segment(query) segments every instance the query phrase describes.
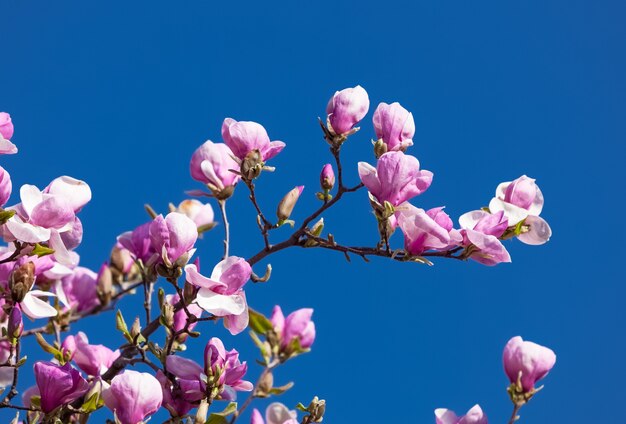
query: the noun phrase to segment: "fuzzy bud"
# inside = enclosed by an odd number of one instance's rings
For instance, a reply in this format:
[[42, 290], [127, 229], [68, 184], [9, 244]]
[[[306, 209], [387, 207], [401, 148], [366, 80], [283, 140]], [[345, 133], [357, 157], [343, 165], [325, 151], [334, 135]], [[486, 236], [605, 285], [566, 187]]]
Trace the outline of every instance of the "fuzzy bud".
[[7, 327], [7, 332], [9, 340], [14, 340], [19, 338], [22, 334], [23, 330], [23, 325], [22, 314], [18, 305], [14, 305], [9, 316]]
[[261, 154], [258, 149], [254, 149], [248, 153], [242, 161], [240, 170], [243, 178], [246, 180], [250, 181], [258, 177], [260, 174], [264, 165], [263, 159]]
[[98, 274], [97, 279], [97, 295], [101, 305], [105, 306], [109, 304], [111, 300], [113, 293], [113, 278], [112, 274], [111, 269], [107, 264], [103, 264]]
[[297, 201], [303, 190], [305, 186], [297, 186], [286, 194], [279, 204], [277, 210], [277, 216], [280, 221], [284, 221], [289, 219]]
[[32, 262], [28, 262], [13, 270], [9, 279], [9, 286], [11, 291], [11, 295], [14, 302], [21, 302], [33, 286], [35, 279], [35, 264]]

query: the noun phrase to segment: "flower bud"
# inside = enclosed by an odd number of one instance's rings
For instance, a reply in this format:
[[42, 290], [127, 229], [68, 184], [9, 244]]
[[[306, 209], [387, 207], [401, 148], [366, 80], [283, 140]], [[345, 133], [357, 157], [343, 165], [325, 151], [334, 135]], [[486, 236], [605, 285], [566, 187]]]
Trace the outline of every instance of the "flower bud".
[[105, 306], [108, 305], [111, 300], [113, 293], [113, 279], [111, 269], [107, 264], [103, 264], [98, 274], [97, 279], [97, 295], [101, 305]]
[[331, 164], [326, 164], [323, 168], [320, 175], [320, 185], [323, 190], [330, 191], [334, 187], [335, 181], [335, 175]]
[[297, 201], [303, 190], [305, 186], [297, 186], [286, 194], [279, 204], [277, 210], [277, 216], [280, 222], [289, 219]]
[[325, 400], [320, 400], [316, 395], [307, 408], [307, 410], [310, 416], [310, 422], [322, 422], [325, 411]]
[[368, 93], [359, 85], [353, 88], [347, 88], [336, 92], [329, 101], [326, 110], [328, 117], [327, 119], [330, 126], [329, 130], [336, 135], [342, 135], [351, 131], [359, 121], [363, 119], [367, 113], [370, 105]]
[[524, 393], [529, 393], [531, 394], [535, 392], [535, 383], [545, 377], [555, 364], [556, 360], [556, 356], [554, 352], [548, 348], [529, 341], [524, 341], [519, 335], [509, 340], [504, 349], [503, 356], [504, 369], [511, 383]]
[[11, 291], [11, 295], [14, 302], [21, 302], [29, 291], [31, 290], [35, 280], [35, 264], [31, 261], [26, 263], [13, 270], [9, 279], [9, 287]]
[[7, 330], [8, 337], [10, 340], [14, 340], [18, 338], [22, 335], [23, 329], [23, 325], [22, 314], [20, 309], [18, 305], [14, 305], [12, 309], [8, 319]]
[[10, 140], [14, 133], [14, 127], [9, 113], [4, 112], [0, 112], [0, 133], [4, 139]]
[[131, 370], [127, 370], [120, 374], [115, 376], [111, 381], [110, 387], [102, 392], [102, 397], [106, 406], [112, 410], [121, 424], [136, 424], [143, 421], [150, 415], [156, 412], [161, 406], [163, 399], [163, 395], [161, 386], [158, 380], [150, 374]]
[[264, 163], [260, 152], [258, 149], [254, 149], [247, 154], [244, 158], [241, 164], [240, 169], [241, 174], [244, 179], [250, 181], [258, 177], [263, 169]]
[[374, 113], [373, 118], [373, 122], [377, 138], [382, 140], [386, 145], [386, 150], [391, 151], [405, 151], [408, 147], [413, 145], [413, 137], [415, 133], [415, 124], [412, 114], [396, 102], [391, 104], [380, 103]]

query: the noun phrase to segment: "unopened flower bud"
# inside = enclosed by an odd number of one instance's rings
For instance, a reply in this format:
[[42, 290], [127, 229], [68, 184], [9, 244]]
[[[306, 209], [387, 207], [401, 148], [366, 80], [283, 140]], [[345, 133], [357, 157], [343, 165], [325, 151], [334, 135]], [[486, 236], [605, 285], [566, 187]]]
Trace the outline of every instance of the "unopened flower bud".
[[196, 296], [198, 289], [197, 287], [187, 281], [185, 281], [183, 289], [183, 297], [185, 301], [185, 304], [190, 304], [196, 297]]
[[161, 316], [162, 316], [163, 323], [166, 327], [171, 329], [173, 327], [174, 323], [174, 307], [171, 303], [165, 302], [162, 306]]
[[18, 338], [22, 335], [23, 329], [23, 325], [22, 314], [20, 309], [18, 305], [14, 305], [9, 316], [7, 327], [7, 332], [9, 340], [14, 340]]
[[376, 158], [380, 158], [381, 156], [387, 152], [387, 146], [381, 138], [374, 143], [374, 153], [376, 157]]
[[258, 149], [254, 149], [247, 154], [243, 160], [241, 164], [240, 170], [243, 178], [250, 181], [258, 177], [260, 174], [264, 165], [263, 159], [261, 154]]
[[113, 280], [112, 273], [110, 268], [107, 264], [103, 264], [99, 271], [97, 278], [97, 295], [100, 302], [102, 306], [106, 306], [110, 303], [113, 293]]
[[9, 286], [11, 291], [11, 295], [14, 302], [21, 302], [33, 286], [35, 279], [35, 265], [32, 261], [24, 264], [13, 270], [9, 279]]
[[264, 374], [257, 387], [257, 391], [254, 396], [264, 397], [269, 395], [273, 387], [274, 381], [272, 372], [271, 371]]
[[335, 181], [335, 175], [331, 164], [326, 164], [323, 168], [320, 175], [320, 185], [323, 190], [330, 191], [334, 187]]
[[360, 86], [337, 91], [329, 101], [326, 110], [331, 131], [338, 135], [350, 133], [358, 122], [364, 118], [368, 111], [370, 103], [367, 92]]
[[12, 138], [14, 131], [14, 127], [9, 113], [4, 112], [0, 112], [0, 133], [2, 137], [8, 140]]
[[139, 318], [137, 317], [133, 323], [130, 330], [130, 334], [133, 339], [137, 338], [141, 333], [141, 327]]
[[279, 204], [277, 210], [277, 216], [280, 221], [284, 221], [289, 219], [297, 201], [303, 190], [305, 186], [297, 186], [286, 194]]
[[325, 400], [320, 400], [316, 395], [309, 405], [307, 409], [311, 418], [311, 422], [322, 422], [325, 411]]

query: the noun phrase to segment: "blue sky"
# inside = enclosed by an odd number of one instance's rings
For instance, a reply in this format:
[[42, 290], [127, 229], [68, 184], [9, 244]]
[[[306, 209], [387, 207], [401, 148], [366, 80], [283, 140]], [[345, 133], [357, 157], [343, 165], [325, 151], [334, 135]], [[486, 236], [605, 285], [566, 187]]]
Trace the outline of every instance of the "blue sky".
[[[425, 208], [444, 205], [453, 217], [487, 204], [498, 183], [526, 174], [537, 179], [546, 199], [543, 215], [553, 227], [553, 239], [546, 246], [534, 247], [508, 242], [514, 263], [493, 268], [441, 260], [432, 267], [379, 261], [346, 263], [343, 256], [311, 250], [284, 251], [270, 259], [275, 271], [270, 283], [248, 287], [248, 299], [255, 308], [268, 313], [277, 302], [287, 311], [306, 306], [315, 308], [318, 337], [311, 353], [295, 360], [276, 373], [277, 384], [295, 379], [297, 385], [281, 400], [291, 406], [316, 394], [328, 401], [328, 423], [369, 422], [434, 423], [433, 408], [448, 407], [462, 413], [479, 402], [494, 423], [504, 423], [511, 411], [500, 356], [505, 342], [515, 334], [551, 347], [559, 357], [543, 391], [522, 410], [522, 423], [567, 422], [615, 422], [615, 408], [626, 397], [623, 329], [626, 323], [623, 259], [626, 252], [619, 238], [624, 189], [626, 74], [624, 6], [616, 1], [436, 2], [390, 0], [386, 2], [144, 2], [22, 2], [7, 0], [0, 5], [3, 24], [0, 110], [12, 113], [19, 155], [1, 159], [17, 187], [28, 182], [42, 187], [58, 175], [67, 174], [88, 181], [95, 196], [81, 214], [85, 229], [81, 264], [97, 269], [107, 255], [116, 235], [145, 221], [144, 202], [164, 212], [168, 203], [183, 200], [185, 190], [199, 187], [189, 177], [188, 162], [193, 150], [208, 138], [220, 142], [220, 124], [225, 117], [262, 122], [272, 138], [286, 141], [287, 147], [273, 162], [278, 172], [264, 175], [258, 184], [264, 206], [271, 211], [281, 195], [298, 183], [307, 186], [293, 218], [300, 220], [316, 207], [317, 173], [330, 158], [316, 123], [333, 91], [361, 83], [373, 103], [398, 101], [414, 114], [417, 129], [411, 154], [436, 175], [432, 187], [414, 203]], [[377, 229], [364, 192], [358, 192], [325, 216], [328, 230], [347, 243], [375, 243]], [[232, 254], [248, 257], [261, 247], [250, 207], [240, 186], [230, 206], [233, 237]], [[356, 161], [374, 161], [369, 140], [373, 135], [370, 111], [359, 132], [344, 148], [347, 182], [357, 183]], [[110, 316], [90, 320], [73, 329], [87, 329], [93, 341], [114, 347], [122, 343]], [[188, 355], [197, 355], [210, 335], [219, 335], [254, 364], [254, 351], [246, 337], [230, 338], [220, 327], [208, 326]], [[206, 269], [218, 261], [221, 253], [220, 226], [200, 242], [198, 253]], [[134, 297], [122, 303], [129, 316], [141, 305]], [[275, 232], [275, 242], [289, 235], [286, 229]]]

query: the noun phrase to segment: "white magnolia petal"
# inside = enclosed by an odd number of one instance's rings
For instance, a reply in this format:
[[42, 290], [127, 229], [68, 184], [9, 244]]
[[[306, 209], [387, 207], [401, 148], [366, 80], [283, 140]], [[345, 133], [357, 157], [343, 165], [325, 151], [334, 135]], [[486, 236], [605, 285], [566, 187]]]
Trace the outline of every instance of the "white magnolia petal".
[[514, 226], [518, 223], [524, 219], [529, 215], [529, 211], [520, 207], [504, 201], [498, 198], [492, 198], [489, 204], [489, 208], [492, 214], [498, 212], [503, 211], [505, 216], [508, 220], [508, 226]]
[[521, 234], [517, 238], [525, 244], [534, 245], [541, 245], [547, 242], [550, 238], [552, 233], [549, 225], [545, 220], [537, 216], [529, 215], [523, 224], [529, 226], [529, 231]]
[[33, 225], [29, 223], [23, 222], [20, 216], [14, 215], [5, 224], [10, 233], [18, 240], [29, 243], [35, 243], [47, 241], [50, 239], [51, 230], [45, 228]]
[[39, 290], [32, 290], [26, 294], [20, 305], [24, 313], [29, 317], [33, 319], [53, 317], [57, 315], [57, 310], [48, 303], [38, 298], [37, 296], [56, 297], [56, 295], [52, 293]]
[[464, 214], [459, 217], [459, 224], [462, 229], [474, 229], [479, 220], [490, 214], [482, 210], [474, 210], [476, 211], [471, 211]]
[[198, 293], [195, 302], [204, 310], [216, 316], [239, 315], [245, 311], [246, 305], [245, 299], [240, 295], [224, 295], [218, 294], [208, 289], [201, 288]]
[[30, 216], [35, 206], [43, 201], [43, 195], [39, 189], [35, 185], [23, 184], [20, 189], [20, 194], [21, 202], [24, 212], [29, 216]]

